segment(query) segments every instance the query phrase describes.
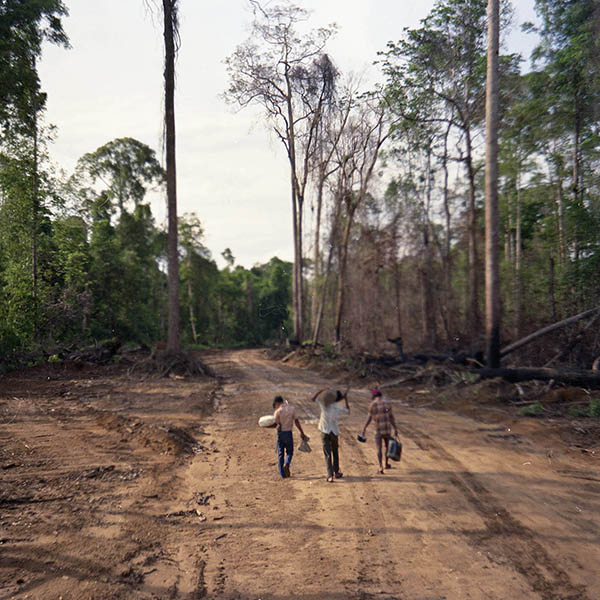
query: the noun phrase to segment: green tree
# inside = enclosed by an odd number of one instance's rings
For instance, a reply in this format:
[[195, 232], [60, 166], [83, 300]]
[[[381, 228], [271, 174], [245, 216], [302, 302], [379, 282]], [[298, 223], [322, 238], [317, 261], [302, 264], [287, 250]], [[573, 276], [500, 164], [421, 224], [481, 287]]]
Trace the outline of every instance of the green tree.
[[[162, 335], [163, 324], [161, 303], [165, 300], [163, 291], [164, 277], [159, 268], [161, 257], [166, 256], [163, 238], [156, 228], [150, 207], [145, 201], [147, 191], [164, 182], [164, 172], [155, 157], [154, 151], [144, 144], [130, 137], [115, 140], [84, 156], [78, 161], [76, 172], [69, 182], [70, 210], [81, 216], [86, 225], [86, 233], [89, 270], [87, 274], [77, 269], [79, 279], [75, 280], [75, 272], [68, 283], [69, 295], [81, 298], [81, 311], [82, 332], [86, 337], [103, 338], [117, 336], [123, 339], [151, 343]], [[60, 238], [68, 243], [59, 246], [64, 257], [60, 261], [75, 261], [76, 266], [85, 259], [81, 246], [73, 248], [67, 235]], [[69, 224], [78, 223], [73, 215], [64, 220]]]
[[63, 30], [61, 18], [67, 14], [64, 4], [57, 0], [6, 0], [0, 4], [0, 216], [4, 263], [0, 265], [0, 278], [3, 282], [5, 305], [4, 322], [25, 345], [37, 338], [41, 315], [40, 307], [45, 300], [49, 278], [39, 271], [48, 265], [50, 198], [50, 179], [44, 165], [48, 131], [42, 127], [41, 121], [46, 99], [41, 90], [37, 67], [44, 40], [67, 47], [69, 42]]
[[[179, 241], [182, 253], [180, 271], [182, 287], [180, 305], [187, 309], [189, 328], [183, 326], [184, 337], [195, 343], [210, 343], [213, 332], [213, 321], [210, 317], [218, 271], [210, 255], [210, 251], [202, 244], [203, 228], [199, 218], [194, 214], [185, 214], [179, 220]], [[182, 326], [185, 321], [182, 317]]]
[[100, 189], [107, 199], [123, 213], [128, 203], [132, 203], [135, 208], [143, 201], [148, 190], [164, 185], [166, 174], [156, 158], [155, 152], [147, 145], [133, 138], [121, 138], [110, 141], [96, 150], [81, 157], [76, 166], [75, 179], [79, 187], [88, 187], [92, 190]]
[[595, 127], [600, 117], [600, 66], [600, 41], [598, 35], [598, 6], [595, 0], [570, 0], [566, 2], [554, 0], [535, 0], [536, 11], [541, 19], [541, 26], [536, 30], [541, 40], [533, 55], [535, 63], [541, 63], [548, 76], [546, 91], [553, 99], [552, 119], [571, 137], [572, 191], [575, 203], [583, 197], [584, 192], [582, 160], [582, 153], [587, 145], [597, 146]]
[[3, 0], [0, 4], [0, 133], [6, 134], [7, 129], [21, 129], [24, 124], [29, 125], [29, 129], [39, 110], [44, 107], [45, 97], [41, 92], [36, 60], [41, 56], [44, 40], [68, 48], [68, 39], [62, 27], [62, 18], [69, 14], [62, 0]]
[[536, 29], [541, 41], [533, 54], [537, 86], [534, 91], [540, 106], [550, 108], [546, 111], [539, 111], [544, 128], [540, 136], [549, 169], [556, 214], [558, 265], [566, 278], [565, 283], [571, 289], [568, 312], [581, 310], [586, 304], [589, 269], [594, 262], [599, 247], [598, 188], [595, 177], [600, 151], [600, 138], [598, 131], [600, 120], [600, 43], [598, 35], [598, 5], [594, 0], [559, 2], [552, 0], [536, 0], [536, 9], [542, 24]]

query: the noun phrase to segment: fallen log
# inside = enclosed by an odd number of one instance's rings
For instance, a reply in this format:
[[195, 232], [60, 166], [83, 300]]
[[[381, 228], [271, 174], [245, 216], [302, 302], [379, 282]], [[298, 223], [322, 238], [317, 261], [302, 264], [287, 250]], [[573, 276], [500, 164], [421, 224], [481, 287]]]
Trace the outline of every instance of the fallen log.
[[296, 353], [296, 350], [293, 350], [284, 356], [281, 360], [281, 362], [285, 363], [289, 361]]
[[594, 371], [566, 371], [557, 369], [543, 368], [483, 368], [472, 372], [479, 375], [480, 379], [501, 378], [513, 383], [524, 381], [535, 380], [547, 381], [552, 380], [558, 383], [561, 383], [595, 389], [600, 389], [600, 374]]
[[448, 362], [461, 365], [475, 365], [482, 364], [484, 360], [483, 352], [478, 350], [472, 351], [459, 351], [448, 354], [426, 354], [422, 353], [416, 354], [411, 359], [424, 363], [432, 361], [435, 362], [444, 363]]
[[[545, 364], [542, 366], [546, 367], [550, 367], [554, 363], [564, 358], [569, 355], [572, 350], [582, 341], [587, 330], [591, 328], [598, 319], [600, 319], [600, 309], [596, 314], [574, 338], [569, 343], [566, 348], [565, 348], [558, 353]], [[592, 365], [592, 370], [595, 370], [593, 366]]]
[[378, 386], [380, 389], [390, 387], [396, 386], [412, 381], [420, 379], [426, 372], [426, 369], [422, 369], [406, 377], [381, 384]]
[[548, 326], [541, 329], [507, 346], [500, 351], [500, 356], [503, 357], [543, 335], [562, 327], [592, 315], [598, 311], [600, 311], [600, 307], [597, 307], [573, 316]]

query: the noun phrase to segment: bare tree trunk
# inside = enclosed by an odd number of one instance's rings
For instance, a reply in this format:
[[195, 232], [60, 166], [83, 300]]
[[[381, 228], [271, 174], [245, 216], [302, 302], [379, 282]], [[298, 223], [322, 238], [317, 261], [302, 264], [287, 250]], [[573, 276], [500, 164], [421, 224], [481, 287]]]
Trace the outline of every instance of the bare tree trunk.
[[331, 271], [331, 266], [333, 258], [333, 253], [336, 245], [335, 241], [337, 237], [337, 230], [340, 213], [340, 199], [336, 195], [336, 203], [332, 217], [332, 221], [329, 248], [324, 279], [320, 295], [318, 310], [313, 328], [312, 338], [315, 345], [318, 344], [320, 337], [323, 317]]
[[561, 265], [566, 262], [566, 245], [564, 209], [564, 204], [562, 183], [560, 173], [557, 172], [556, 191], [557, 218], [558, 236], [558, 254]]
[[303, 210], [304, 198], [299, 195], [298, 200], [297, 216], [298, 220], [297, 231], [298, 235], [297, 244], [297, 256], [296, 261], [298, 264], [297, 272], [298, 282], [297, 286], [298, 298], [298, 305], [297, 309], [298, 317], [298, 340], [302, 342], [305, 336], [305, 305], [304, 292], [303, 269]]
[[575, 127], [573, 145], [573, 179], [572, 186], [575, 203], [577, 205], [581, 196], [582, 189], [581, 182], [581, 153], [580, 149], [581, 143], [581, 108], [579, 100], [580, 98], [579, 93], [576, 92], [575, 105]]
[[437, 325], [437, 321], [432, 287], [433, 285], [433, 272], [432, 265], [433, 261], [430, 234], [430, 220], [429, 216], [430, 212], [432, 185], [431, 160], [431, 148], [428, 149], [427, 164], [426, 203], [423, 227], [424, 261], [422, 272], [423, 304], [423, 330], [425, 343], [431, 348], [435, 348], [438, 342]]
[[324, 279], [321, 290], [318, 308], [313, 328], [312, 339], [315, 346], [319, 343], [325, 304], [326, 300], [327, 292], [331, 269], [331, 265], [333, 254], [333, 243], [332, 243], [329, 250]]
[[559, 352], [552, 358], [548, 362], [543, 365], [545, 369], [550, 366], [557, 361], [561, 360], [568, 356], [570, 352], [574, 349], [576, 345], [580, 343], [583, 339], [585, 334], [600, 318], [600, 309], [596, 314], [585, 326], [569, 343], [566, 347]]
[[323, 322], [323, 314], [325, 310], [325, 303], [327, 296], [327, 287], [329, 284], [329, 276], [331, 272], [331, 260], [333, 256], [333, 245], [329, 250], [329, 255], [327, 259], [327, 264], [325, 268], [325, 276], [323, 279], [323, 284], [321, 288], [321, 293], [319, 301], [319, 305], [315, 319], [312, 337], [315, 347], [319, 342], [319, 338], [321, 337], [321, 326]]
[[39, 215], [40, 210], [39, 197], [39, 148], [38, 150], [39, 136], [37, 106], [37, 101], [34, 107], [33, 132], [33, 153], [32, 176], [32, 279], [32, 288], [34, 315], [34, 320], [33, 324], [34, 332], [34, 338], [37, 342], [38, 332], [38, 310], [39, 306], [38, 283], [38, 249]]
[[318, 293], [321, 275], [321, 257], [320, 242], [321, 220], [321, 216], [323, 196], [323, 187], [320, 182], [317, 192], [317, 206], [315, 220], [315, 227], [313, 253], [313, 274], [314, 279], [312, 292], [311, 309], [311, 329], [314, 329], [314, 324], [316, 320], [318, 311]]
[[421, 310], [422, 332], [423, 342], [425, 346], [431, 349], [435, 348], [434, 335], [432, 325], [436, 318], [435, 312], [432, 305], [430, 275], [427, 255], [429, 251], [426, 247], [424, 251], [426, 256], [424, 265], [419, 270], [421, 282]]
[[300, 197], [297, 173], [296, 152], [296, 145], [292, 99], [292, 88], [289, 71], [290, 67], [286, 60], [285, 65], [286, 72], [285, 77], [288, 93], [286, 102], [287, 116], [288, 155], [290, 166], [290, 174], [292, 194], [292, 206], [294, 249], [293, 284], [294, 337], [299, 342], [303, 341], [303, 318], [302, 265], [302, 206], [303, 198]]
[[534, 379], [544, 381], [552, 380], [558, 383], [587, 388], [600, 389], [600, 376], [593, 371], [568, 371], [556, 369], [544, 368], [522, 368], [514, 369], [498, 368], [494, 369], [490, 368], [485, 368], [477, 371], [477, 373], [481, 379], [501, 377], [506, 380], [512, 382], [528, 381]]
[[[402, 338], [403, 327], [401, 307], [401, 274], [398, 256], [398, 243], [396, 230], [394, 230], [393, 247], [394, 286], [395, 302], [396, 324], [397, 327], [396, 338]], [[394, 228], [396, 228], [397, 224], [394, 224]]]
[[466, 320], [466, 328], [469, 333], [471, 343], [475, 342], [479, 334], [481, 327], [481, 318], [479, 308], [479, 284], [478, 263], [477, 240], [477, 222], [476, 205], [475, 182], [475, 173], [472, 161], [472, 145], [469, 131], [466, 131], [467, 150], [466, 163], [469, 187], [468, 242], [468, 298]]
[[550, 332], [588, 317], [599, 311], [600, 307], [596, 307], [558, 322], [543, 328], [529, 335], [524, 338], [513, 343], [501, 350], [501, 356], [505, 356], [522, 347], [541, 336]]
[[191, 285], [191, 281], [188, 276], [187, 289], [189, 306], [189, 310], [190, 324], [194, 343], [197, 343], [197, 339], [196, 320], [194, 310], [193, 294]]
[[506, 193], [506, 197], [507, 209], [506, 213], [507, 213], [506, 219], [507, 219], [504, 241], [504, 249], [506, 260], [510, 264], [514, 275], [514, 270], [515, 266], [514, 261], [514, 244], [513, 240], [514, 236], [513, 234], [514, 226], [513, 205], [510, 193]]
[[515, 233], [514, 286], [515, 322], [515, 329], [518, 338], [521, 335], [522, 325], [522, 235], [521, 210], [520, 167], [516, 179], [516, 200]]
[[444, 266], [444, 284], [445, 310], [441, 311], [446, 333], [446, 338], [450, 340], [451, 332], [453, 325], [452, 312], [454, 308], [452, 281], [452, 275], [453, 269], [451, 251], [451, 215], [449, 199], [449, 181], [448, 158], [448, 138], [451, 126], [449, 124], [444, 137], [444, 144], [443, 167], [444, 174], [443, 193], [443, 199], [445, 222], [445, 238], [443, 262]]
[[346, 217], [346, 221], [340, 249], [340, 260], [336, 299], [335, 328], [335, 338], [336, 344], [340, 344], [342, 337], [342, 323], [344, 307], [344, 290], [346, 269], [348, 246], [353, 217], [353, 210], [349, 210]]
[[298, 270], [299, 266], [298, 255], [298, 220], [297, 211], [296, 190], [294, 182], [294, 176], [292, 172], [291, 176], [292, 180], [292, 208], [293, 230], [294, 252], [293, 274], [292, 281], [292, 296], [293, 310], [294, 326], [293, 330], [295, 339], [299, 340], [300, 324], [299, 301], [299, 283]]
[[175, 65], [177, 26], [177, 8], [178, 0], [163, 0], [165, 56], [165, 67], [164, 71], [165, 87], [165, 122], [166, 144], [167, 193], [168, 225], [168, 330], [167, 351], [180, 352], [179, 295], [178, 239], [176, 175], [176, 146], [174, 96], [175, 80]]
[[498, 238], [499, 225], [498, 202], [498, 64], [499, 42], [499, 0], [488, 0], [488, 42], [487, 65], [486, 106], [486, 216], [485, 220], [486, 228], [486, 328], [487, 366], [491, 368], [498, 368], [500, 364], [500, 321], [501, 317]]

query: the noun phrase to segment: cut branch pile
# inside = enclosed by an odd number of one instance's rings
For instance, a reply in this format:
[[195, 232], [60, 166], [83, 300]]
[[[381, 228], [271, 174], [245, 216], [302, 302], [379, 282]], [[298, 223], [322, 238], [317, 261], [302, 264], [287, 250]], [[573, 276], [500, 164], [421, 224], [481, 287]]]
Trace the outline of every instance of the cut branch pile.
[[101, 364], [105, 364], [109, 363], [121, 348], [121, 342], [117, 339], [111, 339], [99, 345], [93, 346], [72, 352], [66, 356], [67, 359], [77, 362], [89, 362]]

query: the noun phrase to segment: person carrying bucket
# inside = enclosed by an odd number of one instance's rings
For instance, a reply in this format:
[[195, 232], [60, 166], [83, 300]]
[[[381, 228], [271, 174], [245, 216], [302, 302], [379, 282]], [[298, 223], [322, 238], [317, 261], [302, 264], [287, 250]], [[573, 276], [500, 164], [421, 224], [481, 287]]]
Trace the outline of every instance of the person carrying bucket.
[[393, 427], [395, 438], [399, 435], [390, 403], [384, 399], [381, 391], [377, 388], [371, 390], [372, 401], [369, 408], [368, 418], [362, 432], [362, 438], [365, 439], [366, 431], [369, 424], [373, 421], [376, 429], [375, 434], [375, 440], [379, 465], [379, 473], [384, 474], [382, 446], [382, 440], [385, 444], [385, 469], [391, 468], [388, 458], [388, 448], [390, 441]]

